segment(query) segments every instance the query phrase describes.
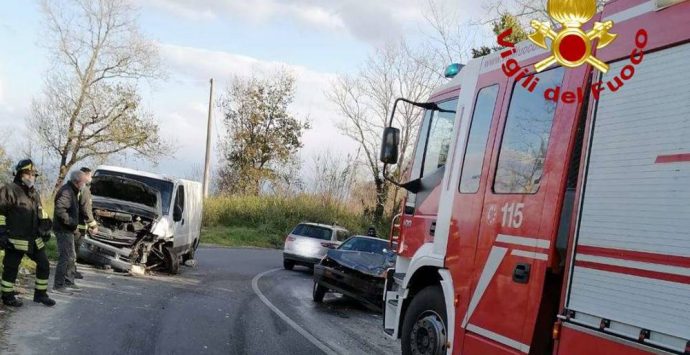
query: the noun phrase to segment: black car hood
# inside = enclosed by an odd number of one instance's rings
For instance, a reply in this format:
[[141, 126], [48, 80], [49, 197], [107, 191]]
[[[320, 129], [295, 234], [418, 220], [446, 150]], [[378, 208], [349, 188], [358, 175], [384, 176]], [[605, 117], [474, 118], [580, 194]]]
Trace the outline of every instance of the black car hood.
[[383, 278], [386, 270], [393, 266], [392, 256], [388, 256], [380, 254], [368, 252], [345, 250], [332, 249], [327, 252], [328, 258], [344, 267], [360, 272], [367, 275]]
[[160, 192], [141, 182], [123, 177], [102, 175], [94, 177], [90, 189], [93, 196], [93, 207], [145, 215], [155, 218], [162, 214]]

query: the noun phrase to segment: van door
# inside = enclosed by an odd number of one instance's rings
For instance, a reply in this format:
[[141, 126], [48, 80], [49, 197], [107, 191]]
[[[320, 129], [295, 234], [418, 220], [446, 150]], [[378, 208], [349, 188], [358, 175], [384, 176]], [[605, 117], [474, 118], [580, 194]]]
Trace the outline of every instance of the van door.
[[534, 331], [540, 309], [547, 272], [555, 261], [555, 239], [566, 182], [569, 155], [572, 150], [580, 104], [559, 104], [544, 97], [544, 89], [560, 87], [561, 92], [574, 91], [583, 84], [588, 68], [583, 67], [567, 71], [559, 67], [535, 75], [539, 80], [539, 90], [531, 92], [511, 79], [507, 85], [512, 88], [506, 96], [507, 112], [499, 124], [494, 145], [479, 227], [470, 301], [460, 326], [466, 330], [463, 347], [464, 353], [529, 353], [533, 343]]
[[187, 217], [185, 218], [187, 214], [185, 200], [185, 190], [183, 185], [179, 184], [176, 189], [173, 207], [174, 235], [174, 247], [177, 253], [184, 252], [188, 245], [191, 243], [190, 238], [190, 224]]

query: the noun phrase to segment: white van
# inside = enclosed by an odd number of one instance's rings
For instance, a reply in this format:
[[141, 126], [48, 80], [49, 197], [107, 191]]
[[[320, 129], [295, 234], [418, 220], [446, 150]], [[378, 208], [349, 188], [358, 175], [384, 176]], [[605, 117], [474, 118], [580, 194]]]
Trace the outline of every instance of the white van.
[[174, 275], [179, 271], [179, 264], [193, 258], [199, 243], [202, 215], [202, 185], [198, 182], [170, 178], [162, 175], [111, 166], [100, 166], [95, 170], [90, 188], [93, 199], [93, 215], [99, 226], [96, 234], [86, 236], [79, 251], [79, 256], [88, 261], [110, 265], [119, 270], [139, 272], [155, 269], [162, 269]]

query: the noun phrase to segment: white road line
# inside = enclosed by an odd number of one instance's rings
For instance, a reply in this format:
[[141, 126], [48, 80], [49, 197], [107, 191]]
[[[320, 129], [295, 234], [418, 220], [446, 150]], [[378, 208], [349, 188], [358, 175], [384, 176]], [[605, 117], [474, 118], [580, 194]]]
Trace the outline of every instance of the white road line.
[[337, 354], [333, 350], [326, 345], [300, 326], [281, 311], [268, 300], [259, 289], [258, 284], [259, 279], [267, 274], [282, 270], [281, 268], [274, 269], [263, 272], [255, 276], [252, 280], [252, 287], [255, 293], [261, 300], [264, 304], [289, 325], [314, 345], [327, 354]]

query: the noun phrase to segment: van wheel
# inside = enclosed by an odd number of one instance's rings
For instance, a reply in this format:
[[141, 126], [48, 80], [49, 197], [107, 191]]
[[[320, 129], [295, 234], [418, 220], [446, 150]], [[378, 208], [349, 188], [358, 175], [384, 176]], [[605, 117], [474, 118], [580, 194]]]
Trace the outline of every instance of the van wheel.
[[430, 286], [420, 291], [412, 300], [405, 314], [402, 330], [402, 351], [403, 355], [421, 354], [438, 355], [446, 353], [447, 335], [447, 324], [445, 304], [442, 289], [438, 286]]
[[178, 274], [179, 270], [179, 262], [177, 254], [173, 249], [172, 245], [165, 245], [163, 249], [164, 253], [166, 267], [169, 274], [174, 275]]
[[318, 303], [322, 303], [326, 293], [328, 289], [322, 286], [315, 281], [314, 283], [313, 292], [313, 298], [314, 302]]
[[182, 263], [186, 263], [189, 260], [193, 260], [195, 257], [195, 253], [197, 249], [199, 244], [199, 240], [197, 238], [193, 243], [190, 251], [182, 256]]
[[295, 265], [294, 261], [289, 260], [285, 259], [284, 258], [283, 265], [284, 269], [289, 270], [293, 270], [293, 269]]

